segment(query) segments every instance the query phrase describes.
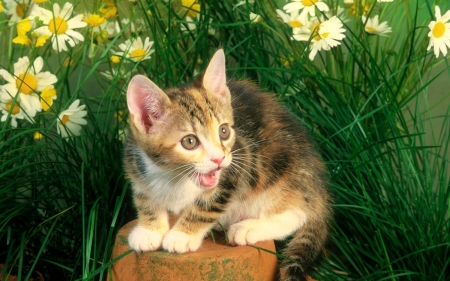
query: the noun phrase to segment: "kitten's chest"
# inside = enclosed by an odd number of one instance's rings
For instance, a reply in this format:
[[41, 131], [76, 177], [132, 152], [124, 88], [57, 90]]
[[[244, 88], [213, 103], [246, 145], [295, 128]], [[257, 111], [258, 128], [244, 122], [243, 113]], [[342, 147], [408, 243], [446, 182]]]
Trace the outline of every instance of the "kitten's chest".
[[141, 184], [135, 184], [133, 187], [137, 192], [146, 194], [150, 200], [149, 204], [169, 210], [176, 214], [180, 213], [182, 209], [192, 204], [199, 195], [200, 195], [201, 191], [188, 177], [162, 169], [155, 164], [145, 153], [141, 151], [141, 160], [145, 163], [142, 178], [144, 179]]

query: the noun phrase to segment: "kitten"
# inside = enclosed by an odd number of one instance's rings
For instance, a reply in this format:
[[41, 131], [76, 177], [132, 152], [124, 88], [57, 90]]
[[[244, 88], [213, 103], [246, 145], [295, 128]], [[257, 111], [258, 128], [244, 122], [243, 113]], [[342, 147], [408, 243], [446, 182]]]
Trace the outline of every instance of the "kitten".
[[[248, 81], [226, 81], [224, 51], [219, 49], [210, 62], [204, 74], [190, 85], [164, 91], [147, 78], [140, 75], [133, 77], [128, 86], [127, 101], [130, 114], [130, 133], [125, 150], [124, 159], [127, 173], [132, 182], [134, 202], [138, 212], [138, 224], [129, 235], [129, 244], [135, 251], [153, 251], [161, 247], [170, 252], [183, 253], [197, 250], [210, 229], [219, 225], [226, 228], [229, 240], [234, 245], [249, 245], [263, 240], [293, 237], [283, 253], [291, 259], [283, 264], [287, 280], [304, 280], [322, 254], [327, 236], [331, 214], [330, 197], [326, 190], [327, 180], [326, 171], [306, 132], [290, 114], [278, 104], [274, 96], [260, 91]], [[178, 222], [169, 230], [168, 210], [179, 215]]]

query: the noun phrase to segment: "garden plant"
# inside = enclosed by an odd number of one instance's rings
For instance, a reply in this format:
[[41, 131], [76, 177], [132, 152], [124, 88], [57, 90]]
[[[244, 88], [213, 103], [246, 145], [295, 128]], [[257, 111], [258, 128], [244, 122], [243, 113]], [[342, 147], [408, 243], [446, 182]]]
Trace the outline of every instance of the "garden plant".
[[[277, 94], [281, 103], [296, 116], [312, 134], [329, 171], [333, 199], [334, 223], [325, 260], [312, 276], [319, 280], [445, 280], [450, 274], [450, 87], [450, 70], [448, 51], [450, 47], [450, 3], [445, 0], [238, 0], [209, 1], [179, 0], [106, 0], [102, 1], [26, 0], [0, 0], [0, 265], [0, 280], [12, 275], [26, 281], [40, 272], [46, 280], [104, 280], [113, 262], [110, 257], [116, 234], [122, 225], [135, 217], [128, 181], [123, 171], [122, 155], [123, 141], [127, 135], [128, 114], [125, 95], [128, 82], [134, 74], [143, 74], [163, 88], [190, 82], [204, 70], [212, 54], [220, 47], [225, 50], [229, 78], [254, 80], [261, 88]], [[435, 103], [429, 103], [430, 97], [436, 95], [436, 89], [444, 93]]]

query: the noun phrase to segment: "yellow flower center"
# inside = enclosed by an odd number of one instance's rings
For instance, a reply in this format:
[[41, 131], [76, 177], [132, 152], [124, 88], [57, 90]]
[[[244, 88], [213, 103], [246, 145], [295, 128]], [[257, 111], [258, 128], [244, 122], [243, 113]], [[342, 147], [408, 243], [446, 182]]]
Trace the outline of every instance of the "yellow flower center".
[[34, 93], [37, 87], [37, 79], [31, 74], [26, 73], [28, 74], [20, 74], [16, 80], [16, 86], [19, 90], [20, 92], [24, 94], [29, 94], [27, 95]]
[[146, 55], [146, 51], [142, 49], [135, 49], [137, 50], [133, 50], [130, 54], [130, 58], [137, 60], [135, 61], [139, 61]]
[[365, 28], [368, 33], [375, 33], [376, 29], [372, 27], [366, 26]]
[[23, 4], [18, 4], [16, 7], [16, 14], [21, 18], [23, 18], [24, 14], [24, 12], [27, 8], [27, 6], [26, 5], [22, 3]]
[[327, 32], [320, 34], [321, 38], [327, 38], [329, 34], [330, 33]]
[[68, 26], [67, 22], [64, 19], [57, 17], [49, 21], [48, 27], [51, 33], [52, 32], [54, 34], [59, 34], [57, 35], [63, 34], [67, 31], [68, 27]]
[[69, 120], [69, 116], [67, 115], [63, 115], [63, 116], [60, 121], [61, 124], [66, 124]]
[[298, 28], [303, 26], [303, 25], [300, 21], [296, 20], [292, 20], [294, 21], [290, 21], [289, 24], [292, 28]]
[[365, 3], [363, 0], [360, 6], [358, 4], [354, 3], [350, 9], [350, 14], [355, 15], [356, 13], [356, 5], [358, 5], [358, 10], [360, 10], [359, 6], [360, 7], [362, 8], [362, 13], [363, 15], [367, 15], [371, 8], [371, 4], [369, 3]]
[[439, 38], [443, 36], [445, 32], [445, 27], [444, 23], [441, 22], [437, 22], [434, 27], [432, 31], [432, 33], [435, 38]]
[[[12, 115], [18, 114], [20, 111], [20, 107], [17, 102], [14, 105], [14, 106], [11, 112]], [[12, 105], [12, 101], [10, 102], [6, 105], [6, 110], [9, 112], [11, 109]]]
[[313, 38], [314, 39], [318, 41], [321, 40], [321, 35], [320, 37], [319, 32], [320, 22], [319, 22], [315, 24], [314, 24], [311, 30], [312, 30], [312, 34]]
[[305, 6], [311, 6], [315, 5], [316, 2], [318, 2], [318, 0], [302, 0], [302, 4]]

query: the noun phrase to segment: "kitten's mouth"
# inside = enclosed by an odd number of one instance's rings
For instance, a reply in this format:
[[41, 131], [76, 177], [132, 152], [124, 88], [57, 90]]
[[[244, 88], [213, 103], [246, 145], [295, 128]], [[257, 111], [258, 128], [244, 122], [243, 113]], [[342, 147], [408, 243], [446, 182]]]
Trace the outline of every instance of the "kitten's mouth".
[[208, 173], [204, 174], [200, 174], [199, 173], [198, 178], [200, 185], [206, 188], [211, 188], [217, 185], [220, 173], [220, 168], [218, 168], [213, 170]]

